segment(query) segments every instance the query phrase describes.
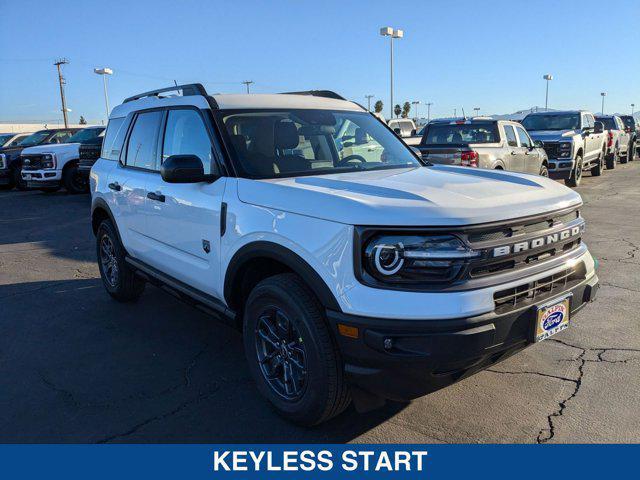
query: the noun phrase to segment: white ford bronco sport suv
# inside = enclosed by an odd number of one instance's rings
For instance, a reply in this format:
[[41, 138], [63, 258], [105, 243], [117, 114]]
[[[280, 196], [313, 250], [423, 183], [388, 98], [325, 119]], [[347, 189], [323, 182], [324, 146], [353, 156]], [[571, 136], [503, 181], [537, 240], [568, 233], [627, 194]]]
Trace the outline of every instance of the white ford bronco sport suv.
[[[191, 84], [135, 95], [112, 111], [101, 154], [90, 173], [93, 230], [96, 234], [99, 268], [105, 288], [117, 301], [132, 301], [141, 296], [146, 283], [158, 285], [238, 326], [242, 330], [248, 365], [261, 393], [289, 420], [312, 426], [343, 411], [352, 398], [360, 411], [379, 405], [383, 399], [409, 400], [449, 385], [569, 326], [574, 314], [594, 298], [598, 287], [594, 261], [582, 239], [584, 225], [579, 194], [544, 177], [458, 167], [427, 165], [381, 121], [358, 105], [327, 91], [264, 95], [209, 95], [200, 84]], [[370, 143], [378, 158], [345, 152], [337, 133], [347, 131]], [[342, 129], [344, 122], [353, 123], [356, 128]]]

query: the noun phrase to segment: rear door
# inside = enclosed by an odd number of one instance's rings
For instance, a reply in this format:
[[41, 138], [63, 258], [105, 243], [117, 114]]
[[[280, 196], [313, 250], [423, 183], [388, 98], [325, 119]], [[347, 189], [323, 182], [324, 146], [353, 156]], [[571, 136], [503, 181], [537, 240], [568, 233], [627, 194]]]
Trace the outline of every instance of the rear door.
[[584, 136], [584, 141], [585, 145], [584, 152], [584, 161], [588, 163], [596, 159], [600, 153], [600, 134], [596, 134], [594, 131], [595, 123], [595, 118], [589, 114], [582, 114], [582, 122], [583, 130], [586, 126], [588, 128], [587, 132]]
[[108, 187], [111, 193], [111, 206], [127, 251], [133, 256], [144, 261], [148, 261], [148, 243], [146, 235], [146, 223], [145, 208], [147, 193], [147, 184], [150, 178], [156, 175], [156, 167], [158, 160], [158, 135], [163, 113], [159, 110], [138, 113], [133, 119], [133, 123], [118, 164], [111, 172], [108, 181]]
[[518, 148], [509, 147], [512, 148], [510, 154], [512, 159], [511, 164], [507, 166], [508, 170], [519, 172], [527, 172], [526, 166], [529, 160], [531, 140], [530, 139], [524, 128], [516, 126], [510, 126], [513, 128], [518, 139]]
[[[222, 298], [220, 283], [220, 228], [222, 204], [226, 178], [222, 176], [210, 184], [206, 182], [182, 184], [166, 183], [158, 172], [147, 180], [146, 217], [146, 235], [148, 248], [145, 253], [148, 263], [159, 270], [190, 286], [217, 298]], [[198, 156], [202, 162], [206, 174], [219, 171], [212, 143], [214, 138], [209, 120], [199, 109], [188, 107], [168, 109], [165, 116], [163, 132], [160, 136], [161, 161], [165, 161], [169, 156], [190, 154]]]

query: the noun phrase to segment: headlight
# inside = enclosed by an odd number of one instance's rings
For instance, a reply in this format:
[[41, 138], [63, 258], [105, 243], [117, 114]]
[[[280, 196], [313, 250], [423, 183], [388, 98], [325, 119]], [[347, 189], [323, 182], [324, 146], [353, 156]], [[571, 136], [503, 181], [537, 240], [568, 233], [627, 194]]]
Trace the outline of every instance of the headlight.
[[559, 144], [559, 153], [560, 157], [570, 157], [571, 155], [572, 143], [570, 142], [564, 142]]
[[458, 238], [452, 235], [407, 235], [383, 234], [374, 236], [364, 244], [362, 253], [363, 257], [364, 277], [368, 275], [373, 278], [374, 282], [364, 282], [371, 283], [381, 282], [395, 284], [422, 284], [445, 283], [453, 281], [461, 271], [468, 259], [479, 256], [480, 252], [471, 250]]
[[42, 156], [42, 168], [45, 169], [55, 169], [56, 165], [56, 163], [55, 156], [51, 154], [46, 154]]

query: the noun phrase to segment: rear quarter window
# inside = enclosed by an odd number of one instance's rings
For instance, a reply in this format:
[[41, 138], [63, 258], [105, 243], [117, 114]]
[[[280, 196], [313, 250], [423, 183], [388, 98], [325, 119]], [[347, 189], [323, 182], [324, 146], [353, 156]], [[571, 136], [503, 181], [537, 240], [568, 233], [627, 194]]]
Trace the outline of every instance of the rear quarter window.
[[121, 117], [119, 118], [113, 118], [109, 120], [102, 147], [101, 157], [109, 160], [118, 161], [120, 157], [128, 122], [125, 121], [127, 117]]

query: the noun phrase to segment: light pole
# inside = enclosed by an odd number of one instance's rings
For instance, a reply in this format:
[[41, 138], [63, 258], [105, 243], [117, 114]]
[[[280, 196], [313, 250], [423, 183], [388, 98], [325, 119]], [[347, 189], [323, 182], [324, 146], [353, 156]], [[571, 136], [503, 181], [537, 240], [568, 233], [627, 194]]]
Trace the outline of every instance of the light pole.
[[372, 95], [368, 94], [370, 95], [365, 95], [366, 100], [367, 98], [368, 104], [368, 111], [371, 111], [371, 99], [374, 98], [374, 95]]
[[426, 104], [428, 109], [427, 116], [427, 123], [431, 122], [430, 121], [430, 111], [431, 105], [434, 103], [430, 102], [427, 102]]
[[250, 92], [249, 89], [250, 85], [254, 83], [254, 81], [250, 81], [246, 80], [248, 81], [241, 81], [243, 82], [240, 82], [246, 86], [247, 94], [251, 93]]
[[404, 33], [403, 30], [397, 29], [394, 30], [392, 27], [382, 27], [380, 30], [380, 35], [390, 37], [390, 118], [393, 118], [394, 114], [393, 89], [393, 38], [403, 38]]
[[479, 116], [479, 114], [480, 108], [478, 107], [474, 107], [474, 109], [473, 109], [475, 112], [475, 116]]
[[607, 94], [606, 92], [601, 92], [602, 99], [601, 114], [604, 115], [604, 101]]
[[545, 74], [542, 78], [546, 81], [546, 85], [545, 104], [545, 111], [548, 111], [548, 101], [549, 83], [552, 79], [553, 81], [553, 76], [550, 74]]
[[108, 98], [107, 83], [107, 75], [113, 75], [113, 70], [107, 67], [102, 68], [94, 68], [94, 73], [99, 74], [97, 75], [102, 75], [105, 101], [106, 111], [106, 118], [108, 122], [110, 111]]
[[633, 102], [631, 105], [631, 115], [632, 117], [634, 113], [634, 109], [635, 105]]
[[416, 121], [419, 121], [418, 108], [419, 103], [420, 105], [420, 101], [414, 101], [410, 102], [414, 105], [415, 105], [415, 111]]

